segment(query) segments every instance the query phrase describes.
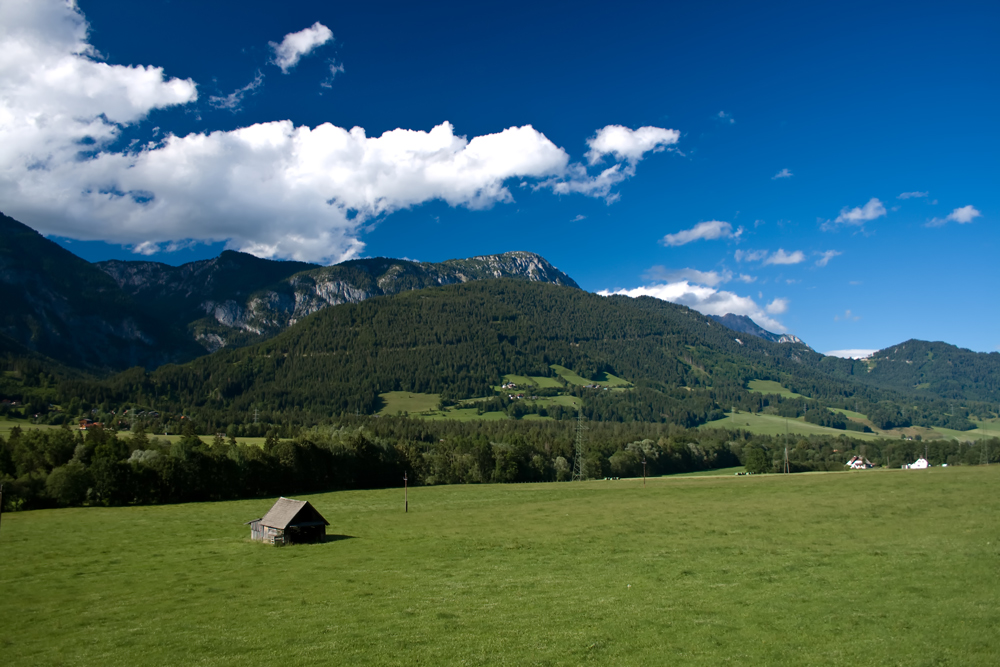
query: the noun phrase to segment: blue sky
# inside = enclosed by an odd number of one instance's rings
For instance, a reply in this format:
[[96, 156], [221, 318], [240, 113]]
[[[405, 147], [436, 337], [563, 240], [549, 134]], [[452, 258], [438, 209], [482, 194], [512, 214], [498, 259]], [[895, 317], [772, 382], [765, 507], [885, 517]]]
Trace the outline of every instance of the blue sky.
[[1000, 8], [994, 3], [627, 3], [285, 3], [162, 1], [131, 3], [4, 0], [0, 13], [0, 208], [90, 260], [145, 257], [173, 264], [213, 256], [227, 246], [265, 256], [329, 262], [351, 257], [388, 256], [433, 261], [521, 249], [541, 253], [591, 291], [655, 294], [711, 313], [740, 312], [773, 330], [794, 333], [819, 351], [882, 348], [912, 338], [941, 340], [984, 352], [1000, 347], [996, 268], [1000, 136], [997, 129]]

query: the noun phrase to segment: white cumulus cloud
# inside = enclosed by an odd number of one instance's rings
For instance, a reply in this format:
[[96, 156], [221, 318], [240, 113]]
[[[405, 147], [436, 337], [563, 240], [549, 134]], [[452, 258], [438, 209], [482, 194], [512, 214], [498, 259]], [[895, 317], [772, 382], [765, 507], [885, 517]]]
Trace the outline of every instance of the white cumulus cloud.
[[[385, 214], [434, 200], [477, 210], [514, 199], [505, 182], [513, 178], [542, 180], [540, 187], [613, 199], [612, 186], [633, 173], [641, 149], [624, 147], [610, 153], [623, 160], [593, 177], [535, 128], [528, 125], [470, 138], [457, 134], [448, 121], [428, 130], [397, 129], [370, 138], [362, 128], [341, 128], [326, 122], [315, 127], [297, 126], [287, 120], [264, 122], [233, 130], [176, 136], [166, 131], [155, 141], [123, 151], [110, 149], [125, 126], [141, 121], [153, 110], [193, 102], [198, 96], [194, 81], [168, 77], [158, 67], [113, 65], [101, 62], [87, 40], [87, 22], [75, 4], [57, 0], [6, 0], [0, 4], [0, 199], [4, 211], [46, 234], [129, 245], [142, 254], [202, 241], [227, 241], [227, 246], [261, 256], [337, 262], [361, 252], [360, 231]], [[284, 67], [327, 39], [322, 24], [289, 36], [274, 49]], [[220, 107], [236, 106], [253, 85], [211, 102]], [[644, 139], [645, 150], [657, 150], [664, 140]]]
[[612, 155], [618, 160], [634, 164], [641, 160], [647, 152], [659, 152], [678, 142], [680, 134], [677, 130], [646, 126], [635, 130], [619, 125], [609, 125], [598, 131], [595, 136], [586, 141], [590, 149], [585, 156], [591, 165], [599, 163], [605, 155]]
[[301, 58], [333, 39], [333, 32], [319, 21], [310, 27], [297, 32], [285, 35], [281, 43], [270, 42], [269, 44], [274, 53], [274, 63], [286, 74], [299, 62]]
[[963, 207], [954, 209], [951, 214], [947, 215], [947, 220], [954, 221], [960, 224], [964, 224], [972, 222], [974, 218], [981, 216], [981, 212], [970, 205], [968, 205]]
[[661, 243], [668, 246], [681, 246], [699, 240], [713, 240], [723, 238], [731, 238], [738, 237], [742, 232], [742, 227], [734, 232], [731, 224], [727, 222], [714, 220], [697, 223], [693, 228], [666, 235], [661, 239]]
[[733, 279], [733, 274], [729, 271], [702, 271], [691, 268], [686, 268], [674, 270], [669, 270], [660, 265], [652, 267], [644, 273], [644, 278], [648, 280], [667, 282], [687, 281], [691, 283], [713, 287], [719, 284], [727, 282]]
[[753, 262], [762, 260], [766, 258], [769, 253], [765, 250], [752, 250], [744, 251], [739, 249], [734, 252], [734, 257], [737, 262]]
[[773, 318], [750, 297], [738, 295], [732, 292], [719, 290], [705, 285], [693, 285], [686, 281], [680, 281], [671, 283], [648, 285], [629, 290], [625, 289], [614, 291], [605, 290], [597, 293], [604, 296], [623, 295], [632, 297], [649, 296], [687, 306], [705, 314], [722, 316], [728, 313], [747, 316], [767, 330], [782, 333], [787, 331], [786, 327]]
[[783, 168], [771, 178], [774, 180], [786, 178], [789, 178], [793, 176], [792, 172], [786, 168]]
[[767, 313], [774, 315], [781, 314], [787, 311], [789, 303], [789, 300], [785, 298], [774, 298], [766, 307]]
[[801, 263], [806, 259], [805, 254], [799, 250], [789, 253], [780, 248], [764, 260], [763, 265], [789, 265]]
[[[862, 225], [866, 222], [885, 216], [887, 212], [882, 202], [877, 198], [872, 197], [864, 206], [851, 209], [846, 207], [842, 209], [839, 215], [833, 222], [835, 224], [844, 224], [852, 226], [858, 226]], [[828, 228], [828, 224], [823, 227]]]
[[905, 192], [898, 195], [896, 199], [900, 199], [904, 200], [914, 198], [925, 198], [929, 196], [929, 192], [912, 191], [914, 192]]
[[924, 225], [927, 227], [937, 227], [945, 225], [950, 221], [956, 222], [959, 224], [966, 224], [970, 223], [977, 217], [981, 217], [981, 212], [970, 205], [962, 207], [954, 209], [949, 215], [944, 218], [933, 218]]

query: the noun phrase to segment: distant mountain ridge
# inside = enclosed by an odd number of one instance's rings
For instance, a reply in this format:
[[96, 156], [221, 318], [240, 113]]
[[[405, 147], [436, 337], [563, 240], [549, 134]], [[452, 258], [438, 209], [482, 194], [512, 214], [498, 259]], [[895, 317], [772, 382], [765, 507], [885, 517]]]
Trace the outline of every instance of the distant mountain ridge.
[[155, 367], [170, 362], [186, 361], [198, 355], [198, 348], [185, 334], [183, 330], [153, 318], [101, 270], [10, 217], [0, 214], [0, 286], [3, 296], [3, 306], [0, 310], [0, 332], [13, 342], [3, 345], [15, 350], [19, 346], [72, 367], [94, 370], [111, 370], [137, 366]]
[[497, 278], [512, 278], [579, 288], [575, 281], [539, 255], [528, 252], [512, 252], [432, 263], [382, 258], [358, 259], [327, 267], [301, 262], [270, 260], [228, 250], [215, 258], [174, 266], [157, 262], [112, 260], [92, 264], [12, 218], [0, 213], [0, 288], [5, 297], [0, 314], [0, 334], [11, 341], [4, 346], [27, 350], [73, 368], [104, 372], [139, 366], [153, 368], [168, 363], [182, 363], [223, 347], [239, 347], [264, 340], [292, 326], [303, 317], [330, 306], [426, 287]]
[[245, 345], [277, 334], [308, 315], [330, 306], [358, 302], [377, 296], [391, 295], [410, 290], [494, 278], [513, 278], [579, 288], [575, 281], [536, 253], [520, 251], [433, 263], [383, 258], [357, 259], [326, 267], [303, 263], [268, 260], [233, 251], [225, 251], [218, 258], [193, 262], [176, 267], [156, 262], [111, 260], [95, 264], [150, 313], [185, 323], [196, 340], [210, 352], [222, 347]]
[[775, 334], [764, 329], [757, 324], [750, 318], [746, 316], [729, 313], [722, 316], [710, 315], [708, 316], [721, 324], [734, 331], [762, 338], [771, 342], [780, 343], [791, 343], [805, 345], [808, 347], [802, 340], [795, 336], [788, 334]]

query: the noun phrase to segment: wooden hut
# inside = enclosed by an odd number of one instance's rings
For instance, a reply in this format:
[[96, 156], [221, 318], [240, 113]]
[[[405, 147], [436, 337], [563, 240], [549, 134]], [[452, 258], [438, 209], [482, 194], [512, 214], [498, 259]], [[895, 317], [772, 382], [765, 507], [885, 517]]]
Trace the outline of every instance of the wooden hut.
[[247, 522], [251, 527], [251, 538], [256, 541], [272, 544], [282, 545], [296, 543], [312, 543], [325, 541], [326, 527], [329, 523], [309, 502], [289, 499], [282, 497], [276, 502], [264, 517]]

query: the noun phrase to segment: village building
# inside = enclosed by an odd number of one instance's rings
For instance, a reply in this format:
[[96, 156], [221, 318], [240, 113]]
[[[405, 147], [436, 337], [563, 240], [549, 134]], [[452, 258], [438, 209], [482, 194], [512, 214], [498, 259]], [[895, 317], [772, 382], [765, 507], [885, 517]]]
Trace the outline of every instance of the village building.
[[251, 539], [270, 544], [283, 545], [287, 544], [323, 542], [326, 536], [326, 527], [330, 523], [308, 502], [281, 497], [263, 517], [246, 522], [251, 526]]
[[867, 469], [875, 467], [868, 459], [860, 456], [853, 456], [845, 465], [851, 469]]
[[921, 457], [917, 459], [917, 461], [911, 464], [904, 465], [903, 468], [906, 469], [925, 469], [929, 468], [929, 464], [927, 460]]

